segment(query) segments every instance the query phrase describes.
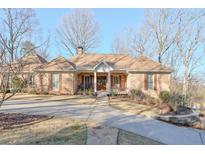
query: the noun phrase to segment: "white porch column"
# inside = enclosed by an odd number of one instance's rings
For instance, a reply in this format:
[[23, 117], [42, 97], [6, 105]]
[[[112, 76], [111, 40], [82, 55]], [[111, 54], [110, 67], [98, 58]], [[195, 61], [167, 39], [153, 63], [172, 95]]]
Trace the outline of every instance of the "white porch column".
[[95, 70], [94, 73], [94, 92], [97, 92], [97, 75]]
[[109, 74], [111, 74], [109, 70], [108, 74], [107, 79], [108, 77], [107, 90], [109, 93], [111, 90], [111, 75]]

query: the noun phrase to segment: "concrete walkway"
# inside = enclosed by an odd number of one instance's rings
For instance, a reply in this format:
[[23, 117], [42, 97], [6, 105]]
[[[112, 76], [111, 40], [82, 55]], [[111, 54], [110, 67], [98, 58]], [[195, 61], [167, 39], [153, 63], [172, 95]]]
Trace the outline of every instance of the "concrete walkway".
[[98, 125], [108, 127], [116, 128], [124, 130], [143, 136], [147, 137], [164, 144], [190, 144], [190, 145], [194, 144], [198, 145], [205, 144], [205, 131], [202, 131], [190, 128], [180, 127], [152, 119], [145, 118], [142, 116], [129, 113], [109, 107], [107, 102], [107, 98], [105, 97], [103, 98], [98, 98], [96, 103], [93, 105], [84, 105], [75, 103], [71, 101], [67, 102], [61, 101], [54, 101], [50, 102], [41, 100], [35, 101], [15, 101], [17, 100], [8, 101], [3, 105], [1, 111], [10, 112], [20, 112], [30, 114], [43, 114], [59, 116], [68, 117], [78, 118], [84, 120], [93, 121]]

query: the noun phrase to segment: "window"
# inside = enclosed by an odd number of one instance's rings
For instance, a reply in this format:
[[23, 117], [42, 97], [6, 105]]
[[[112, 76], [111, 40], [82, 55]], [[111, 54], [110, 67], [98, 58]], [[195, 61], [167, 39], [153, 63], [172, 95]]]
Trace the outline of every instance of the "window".
[[52, 90], [59, 90], [59, 74], [52, 74], [52, 78], [51, 76], [52, 80], [51, 78], [52, 82]]
[[152, 75], [151, 73], [147, 75], [147, 85], [148, 89], [152, 90], [153, 88], [153, 73]]
[[32, 87], [34, 87], [34, 74], [31, 74], [29, 77], [29, 85]]
[[120, 88], [120, 80], [119, 76], [114, 76], [113, 83], [114, 81], [114, 87], [116, 88]]

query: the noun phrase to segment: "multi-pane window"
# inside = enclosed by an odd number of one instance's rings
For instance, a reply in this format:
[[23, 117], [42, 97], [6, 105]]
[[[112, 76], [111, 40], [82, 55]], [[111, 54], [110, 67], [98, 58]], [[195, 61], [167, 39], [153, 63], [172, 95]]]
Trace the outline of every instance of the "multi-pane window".
[[147, 76], [147, 85], [148, 89], [152, 90], [153, 88], [153, 74], [149, 73]]
[[59, 90], [59, 74], [52, 74], [51, 81], [52, 79], [52, 90]]

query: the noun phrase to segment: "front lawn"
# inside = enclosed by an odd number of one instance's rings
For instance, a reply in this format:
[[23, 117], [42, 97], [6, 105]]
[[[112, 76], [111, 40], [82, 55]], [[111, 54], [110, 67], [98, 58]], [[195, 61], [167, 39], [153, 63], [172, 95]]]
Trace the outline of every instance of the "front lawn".
[[149, 117], [153, 117], [158, 116], [160, 112], [159, 105], [146, 105], [133, 102], [132, 102], [128, 100], [112, 99], [114, 100], [110, 100], [109, 103], [110, 106], [124, 111], [133, 113], [143, 115]]
[[87, 128], [85, 124], [82, 121], [74, 119], [64, 118], [54, 118], [56, 117], [41, 121], [32, 121], [35, 123], [29, 123], [22, 125], [22, 123], [18, 125], [18, 124], [13, 125], [13, 127], [0, 128], [0, 144], [11, 144], [15, 145], [22, 144], [20, 145], [35, 144], [33, 145], [40, 144], [48, 145], [52, 144], [53, 145], [58, 144], [62, 145], [63, 144], [86, 144], [87, 132]]
[[94, 104], [96, 100], [95, 97], [91, 96], [83, 95], [43, 95], [31, 94], [23, 93], [19, 93], [17, 94], [10, 99], [13, 100], [37, 100], [54, 101], [59, 101], [70, 102], [78, 104], [83, 104], [90, 105]]

